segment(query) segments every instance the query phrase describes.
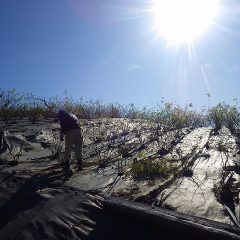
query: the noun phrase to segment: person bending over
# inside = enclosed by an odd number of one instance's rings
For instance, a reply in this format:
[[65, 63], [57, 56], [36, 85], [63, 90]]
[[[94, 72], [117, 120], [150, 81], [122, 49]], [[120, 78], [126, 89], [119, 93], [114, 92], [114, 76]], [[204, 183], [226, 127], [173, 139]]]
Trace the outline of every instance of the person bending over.
[[78, 171], [82, 170], [82, 155], [83, 139], [82, 130], [81, 130], [78, 118], [73, 114], [65, 112], [63, 109], [58, 112], [58, 116], [60, 124], [61, 129], [60, 134], [60, 140], [63, 141], [64, 139], [64, 134], [65, 136], [65, 146], [64, 163], [64, 167], [63, 165], [64, 170], [70, 170], [70, 162], [72, 147], [74, 144], [75, 148], [75, 153], [78, 164]]

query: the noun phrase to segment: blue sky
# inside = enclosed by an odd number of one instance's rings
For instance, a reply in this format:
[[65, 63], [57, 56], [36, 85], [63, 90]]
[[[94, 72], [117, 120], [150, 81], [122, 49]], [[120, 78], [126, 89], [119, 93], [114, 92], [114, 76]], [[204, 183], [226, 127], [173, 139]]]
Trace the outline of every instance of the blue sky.
[[193, 43], [194, 52], [189, 58], [189, 52], [186, 46], [167, 46], [166, 40], [158, 36], [155, 32], [151, 31], [153, 20], [152, 14], [141, 11], [152, 2], [145, 0], [42, 0], [0, 0], [0, 27], [1, 31], [0, 46], [0, 88], [4, 89], [15, 88], [20, 91], [31, 92], [39, 96], [48, 97], [62, 94], [65, 89], [74, 99], [95, 100], [100, 99], [107, 103], [116, 102], [123, 104], [133, 103], [138, 106], [149, 106], [160, 102], [162, 98], [180, 105], [191, 103], [197, 108], [208, 104], [207, 93], [211, 93], [211, 105], [224, 101], [233, 105], [233, 99], [239, 97], [240, 59], [240, 21], [240, 2], [233, 0], [223, 0], [219, 2], [223, 5], [221, 13], [216, 20], [216, 25], [212, 26]]

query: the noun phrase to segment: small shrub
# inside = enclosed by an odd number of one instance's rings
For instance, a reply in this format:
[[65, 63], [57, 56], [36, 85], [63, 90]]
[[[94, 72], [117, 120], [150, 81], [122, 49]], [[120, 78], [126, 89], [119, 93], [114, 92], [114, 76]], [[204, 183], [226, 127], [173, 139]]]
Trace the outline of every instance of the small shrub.
[[14, 148], [9, 149], [9, 152], [12, 157], [13, 157], [13, 161], [10, 163], [13, 165], [17, 165], [19, 160], [19, 158], [22, 154], [23, 149], [23, 145], [21, 144], [17, 146], [12, 147]]
[[208, 115], [209, 123], [217, 130], [221, 129], [224, 126], [228, 127], [231, 132], [234, 133], [235, 133], [236, 128], [239, 126], [240, 115], [236, 107], [233, 107], [224, 103], [219, 103], [217, 106], [210, 109]]
[[176, 169], [176, 166], [168, 161], [167, 159], [162, 158], [162, 159], [155, 160], [157, 159], [144, 159], [137, 162], [132, 163], [131, 170], [131, 174], [133, 177], [134, 178], [138, 178], [153, 179], [158, 177], [165, 178]]
[[63, 145], [61, 141], [55, 138], [51, 141], [50, 146], [49, 148], [52, 154], [51, 157], [54, 159], [59, 159], [61, 163], [62, 159], [62, 157]]
[[[38, 97], [30, 93], [23, 93], [13, 89], [5, 91], [0, 89], [0, 117], [4, 120], [7, 125], [11, 125], [14, 117], [30, 117], [33, 123], [39, 120], [40, 117], [46, 118], [56, 118], [56, 115], [59, 109], [63, 109], [74, 114], [83, 119], [110, 118], [118, 118], [139, 119], [148, 120], [157, 124], [165, 129], [176, 129], [188, 127], [195, 128], [205, 126], [214, 126], [217, 131], [223, 126], [228, 127], [232, 133], [236, 133], [236, 128], [239, 127], [240, 118], [239, 109], [235, 106], [231, 106], [224, 103], [220, 103], [216, 106], [208, 110], [208, 113], [204, 110], [199, 113], [194, 110], [192, 104], [187, 105], [184, 107], [167, 102], [166, 103], [163, 99], [160, 104], [150, 108], [148, 107], [138, 108], [133, 104], [125, 105], [121, 105], [117, 103], [105, 104], [100, 100], [95, 100], [85, 101], [81, 98], [76, 101], [65, 92], [59, 96], [51, 97], [48, 99]], [[161, 133], [156, 132], [152, 137], [154, 139], [161, 137]], [[126, 133], [129, 133], [131, 126], [126, 124]]]

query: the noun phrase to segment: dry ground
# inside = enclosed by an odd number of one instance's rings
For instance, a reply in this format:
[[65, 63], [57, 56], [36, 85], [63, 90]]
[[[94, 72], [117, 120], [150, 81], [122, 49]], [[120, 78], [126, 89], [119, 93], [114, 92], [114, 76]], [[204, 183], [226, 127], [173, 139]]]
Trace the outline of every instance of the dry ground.
[[[239, 145], [240, 141], [237, 134], [233, 136], [225, 127], [216, 133], [213, 129], [208, 128], [188, 129], [168, 129], [147, 121], [123, 119], [109, 119], [81, 120], [84, 136], [83, 161], [83, 171], [77, 172], [73, 153], [71, 166], [74, 174], [68, 179], [63, 173], [60, 165], [63, 151], [62, 144], [59, 140], [59, 124], [50, 119], [40, 121], [33, 125], [26, 119], [18, 120], [8, 128], [1, 124], [5, 132], [4, 138], [8, 146], [7, 150], [0, 155], [0, 207], [6, 206], [12, 198], [13, 194], [19, 192], [25, 183], [26, 187], [31, 178], [30, 188], [32, 192], [48, 188], [56, 189], [62, 186], [81, 190], [92, 194], [98, 193], [101, 197], [118, 196], [133, 201], [161, 207], [186, 214], [233, 225], [239, 225], [239, 193], [240, 189], [239, 176], [240, 164]], [[151, 166], [158, 166], [157, 170]], [[5, 223], [9, 220], [5, 218]]]

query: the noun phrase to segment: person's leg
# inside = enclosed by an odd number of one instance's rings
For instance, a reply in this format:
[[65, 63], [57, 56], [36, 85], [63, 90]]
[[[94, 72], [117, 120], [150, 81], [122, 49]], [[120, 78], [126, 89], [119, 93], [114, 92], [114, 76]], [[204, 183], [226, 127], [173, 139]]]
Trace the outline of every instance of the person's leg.
[[71, 152], [74, 140], [72, 134], [72, 132], [70, 131], [66, 133], [65, 138], [65, 146], [64, 161], [65, 159], [64, 167], [65, 169], [69, 169], [70, 168], [70, 164]]
[[76, 130], [76, 136], [75, 149], [75, 153], [78, 164], [78, 170], [81, 170], [82, 168], [82, 153], [83, 143], [83, 139], [82, 130]]

